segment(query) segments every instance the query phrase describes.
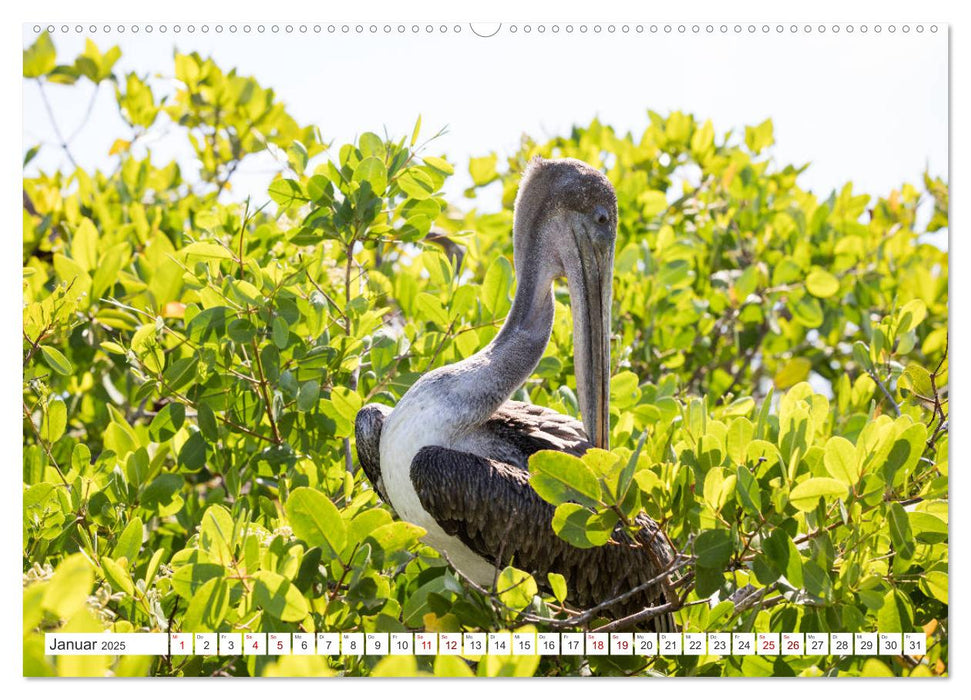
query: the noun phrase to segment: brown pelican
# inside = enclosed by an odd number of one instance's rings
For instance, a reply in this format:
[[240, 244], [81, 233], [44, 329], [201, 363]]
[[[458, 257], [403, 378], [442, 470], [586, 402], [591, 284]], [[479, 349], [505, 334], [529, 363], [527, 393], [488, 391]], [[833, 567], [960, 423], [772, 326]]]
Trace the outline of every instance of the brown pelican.
[[[671, 545], [656, 523], [644, 514], [637, 519], [639, 546], [634, 546], [620, 527], [605, 547], [578, 549], [559, 538], [552, 529], [553, 506], [542, 500], [529, 484], [528, 459], [535, 451], [549, 449], [580, 455], [592, 447], [607, 448], [609, 431], [609, 342], [613, 260], [617, 221], [616, 194], [605, 175], [576, 159], [535, 159], [528, 164], [516, 199], [513, 230], [514, 260], [518, 286], [508, 318], [492, 342], [472, 357], [424, 374], [392, 409], [376, 403], [363, 407], [356, 417], [356, 441], [360, 463], [381, 497], [404, 519], [426, 529], [424, 541], [440, 551], [467, 577], [485, 586], [493, 583], [496, 569], [510, 562], [535, 574], [538, 585], [545, 586], [547, 572], [558, 572], [567, 579], [570, 604], [587, 610], [658, 576], [674, 558]], [[573, 311], [575, 367], [582, 422], [542, 407], [508, 400], [534, 370], [549, 342], [554, 318], [553, 281], [566, 276]], [[655, 585], [607, 609], [611, 617], [620, 617], [673, 599], [669, 585]], [[670, 616], [654, 618], [654, 629], [673, 629]]]

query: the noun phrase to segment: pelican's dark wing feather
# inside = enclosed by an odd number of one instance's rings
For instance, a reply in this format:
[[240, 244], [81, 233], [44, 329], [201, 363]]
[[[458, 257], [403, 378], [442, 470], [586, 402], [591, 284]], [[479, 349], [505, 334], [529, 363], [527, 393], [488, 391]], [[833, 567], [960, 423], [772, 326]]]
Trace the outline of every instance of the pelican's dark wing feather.
[[[566, 578], [569, 591], [568, 601], [578, 608], [587, 609], [617, 596], [653, 578], [668, 567], [674, 556], [671, 546], [655, 522], [646, 516], [638, 517], [640, 547], [632, 547], [625, 533], [619, 527], [615, 534], [616, 543], [587, 549], [576, 548], [559, 538], [552, 529], [553, 506], [540, 498], [528, 484], [528, 472], [519, 467], [473, 454], [436, 446], [421, 448], [412, 462], [410, 476], [422, 505], [447, 533], [457, 537], [474, 552], [501, 568], [509, 563], [534, 574], [539, 586], [547, 586], [546, 573], [557, 572]], [[657, 585], [603, 611], [607, 617], [621, 617], [674, 598], [668, 585]], [[673, 620], [666, 615], [654, 619], [649, 625], [660, 632], [674, 629]]]
[[380, 404], [372, 403], [366, 405], [360, 409], [355, 418], [355, 437], [359, 462], [368, 479], [383, 501], [389, 502], [383, 487], [380, 466], [380, 441], [384, 420], [391, 412], [393, 408]]
[[562, 451], [579, 456], [592, 447], [581, 422], [574, 418], [541, 406], [514, 401], [506, 401], [484, 425], [482, 430], [490, 434], [494, 439], [503, 441], [518, 453], [515, 463], [519, 466], [525, 467], [529, 456], [537, 451], [547, 449]]

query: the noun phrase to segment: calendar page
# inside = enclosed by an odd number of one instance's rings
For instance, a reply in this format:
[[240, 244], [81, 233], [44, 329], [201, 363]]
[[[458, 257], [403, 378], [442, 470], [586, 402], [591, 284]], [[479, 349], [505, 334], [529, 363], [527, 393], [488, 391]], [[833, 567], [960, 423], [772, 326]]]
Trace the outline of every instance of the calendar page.
[[22, 26], [23, 676], [178, 677], [947, 676], [948, 670], [949, 494], [949, 24], [939, 21], [660, 20], [641, 17], [478, 22], [430, 19], [337, 21], [320, 5], [317, 18], [264, 20], [106, 21], [103, 17], [39, 18]]

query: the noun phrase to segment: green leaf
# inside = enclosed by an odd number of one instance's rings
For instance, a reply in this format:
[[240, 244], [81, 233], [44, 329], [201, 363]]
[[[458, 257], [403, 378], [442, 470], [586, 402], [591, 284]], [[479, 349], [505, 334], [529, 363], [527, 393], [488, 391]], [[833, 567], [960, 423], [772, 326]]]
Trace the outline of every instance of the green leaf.
[[812, 511], [821, 499], [838, 498], [845, 498], [848, 493], [847, 485], [835, 479], [823, 477], [817, 477], [801, 482], [792, 489], [789, 496], [790, 503], [800, 511]]
[[925, 398], [932, 399], [935, 392], [932, 383], [930, 373], [922, 366], [916, 363], [912, 362], [907, 365], [901, 378], [901, 387], [906, 387]]
[[701, 533], [694, 542], [694, 548], [699, 566], [718, 569], [724, 568], [730, 561], [733, 549], [731, 535], [725, 530], [708, 530]]
[[422, 527], [402, 521], [396, 521], [380, 526], [368, 534], [368, 539], [374, 542], [384, 551], [389, 554], [406, 550], [416, 543], [426, 532]]
[[[874, 658], [868, 658], [864, 663], [860, 673], [860, 677], [874, 677], [878, 678], [883, 677], [896, 677], [896, 674], [884, 662]], [[882, 627], [880, 631], [884, 631]]]
[[323, 493], [307, 487], [298, 487], [292, 491], [285, 505], [287, 515], [295, 535], [312, 547], [319, 546], [336, 556], [342, 551], [346, 538], [345, 525], [337, 508]]
[[927, 428], [921, 423], [914, 423], [901, 432], [896, 438], [886, 456], [886, 460], [881, 468], [881, 472], [887, 483], [894, 484], [901, 483], [904, 478], [913, 472], [926, 446]]
[[233, 538], [234, 526], [232, 516], [222, 505], [213, 505], [208, 507], [203, 515], [200, 527], [200, 545], [210, 556], [217, 563], [224, 565], [231, 565], [233, 561], [234, 543]]
[[[467, 662], [460, 657], [443, 655], [437, 655], [434, 660], [433, 673], [436, 678], [446, 677], [475, 677]], [[410, 673], [401, 673], [395, 674], [406, 676], [413, 675], [417, 675], [415, 671]], [[385, 657], [388, 658], [402, 658], [413, 659], [413, 657]]]
[[757, 154], [774, 143], [773, 126], [771, 119], [767, 119], [756, 127], [745, 126], [745, 142], [747, 147], [753, 152]]
[[185, 415], [185, 406], [177, 402], [172, 402], [167, 404], [161, 408], [153, 419], [149, 427], [149, 434], [153, 442], [163, 442], [168, 440], [175, 436], [184, 423]]
[[405, 625], [412, 627], [418, 627], [424, 625], [424, 615], [431, 612], [429, 597], [434, 595], [445, 596], [451, 591], [455, 592], [462, 591], [458, 586], [453, 587], [454, 581], [447, 574], [433, 579], [422, 585], [410, 595], [402, 608], [401, 618]]
[[487, 156], [476, 158], [471, 158], [469, 162], [469, 172], [473, 180], [474, 186], [483, 186], [499, 178], [496, 168], [498, 158], [496, 154], [491, 154]]
[[899, 311], [897, 315], [898, 327], [897, 332], [898, 336], [914, 329], [927, 317], [927, 309], [925, 303], [919, 299], [914, 299], [903, 306]]
[[52, 576], [45, 589], [42, 600], [42, 606], [58, 618], [67, 619], [84, 606], [95, 580], [94, 571], [87, 557], [81, 553], [75, 553], [68, 556], [56, 567]]
[[253, 603], [261, 610], [283, 621], [302, 621], [309, 613], [309, 608], [306, 600], [300, 592], [291, 582], [281, 575], [272, 571], [260, 570], [253, 575]]
[[41, 345], [40, 350], [46, 362], [51, 369], [59, 374], [67, 376], [74, 372], [74, 368], [71, 362], [57, 349], [47, 345]]
[[802, 558], [792, 539], [782, 528], [773, 531], [763, 544], [763, 551], [768, 560], [779, 573], [785, 576], [786, 580], [795, 587], [800, 588], [804, 583]]
[[499, 574], [496, 584], [496, 589], [503, 604], [515, 610], [524, 610], [532, 601], [534, 596], [539, 592], [535, 581], [531, 575], [524, 571], [508, 566]]
[[61, 399], [56, 397], [48, 401], [47, 409], [41, 433], [44, 439], [51, 445], [62, 437], [65, 432], [67, 423], [67, 410], [65, 402]]
[[700, 598], [706, 598], [710, 596], [721, 587], [725, 580], [725, 574], [722, 568], [716, 568], [704, 567], [699, 565], [695, 567], [695, 591]]
[[861, 341], [855, 341], [853, 345], [853, 356], [857, 363], [864, 369], [869, 370], [873, 368], [873, 363], [870, 357], [870, 347]]
[[288, 325], [285, 319], [280, 316], [276, 316], [273, 320], [272, 325], [272, 339], [275, 345], [282, 350], [288, 347], [290, 334]]
[[144, 579], [146, 588], [150, 588], [155, 578], [156, 573], [158, 572], [162, 557], [166, 555], [166, 551], [163, 549], [157, 549], [147, 565]]
[[911, 559], [915, 552], [916, 544], [910, 524], [907, 513], [899, 503], [894, 502], [889, 505], [888, 521], [891, 538], [894, 548], [904, 559]]
[[55, 48], [48, 32], [44, 31], [29, 48], [23, 51], [23, 78], [37, 78], [53, 71], [56, 66], [56, 53]]
[[180, 465], [191, 471], [196, 471], [202, 468], [206, 464], [207, 454], [207, 444], [200, 432], [193, 432], [183, 445], [179, 452], [178, 459]]
[[173, 589], [181, 596], [187, 599], [192, 598], [199, 589], [209, 582], [225, 575], [227, 569], [219, 564], [209, 563], [191, 563], [175, 569], [171, 579]]
[[298, 182], [291, 179], [281, 178], [272, 182], [268, 189], [268, 193], [272, 200], [285, 210], [297, 205], [310, 201], [305, 195]]
[[807, 290], [813, 295], [819, 298], [827, 298], [835, 295], [839, 292], [840, 286], [839, 280], [833, 274], [821, 269], [815, 269], [807, 275], [806, 284]]
[[822, 325], [824, 319], [822, 307], [817, 299], [808, 296], [804, 296], [794, 302], [790, 302], [790, 309], [796, 321], [807, 328], [816, 328]]
[[155, 513], [162, 517], [173, 515], [181, 510], [184, 503], [183, 499], [179, 493], [185, 483], [183, 477], [177, 474], [163, 473], [158, 476], [145, 488], [140, 497], [140, 506], [149, 512]]
[[554, 505], [558, 505], [570, 501], [591, 507], [598, 505], [602, 497], [601, 489], [598, 479], [590, 469], [581, 459], [563, 452], [548, 450], [540, 450], [529, 458], [530, 484], [543, 499]]
[[741, 465], [736, 468], [736, 493], [742, 505], [744, 511], [753, 517], [760, 518], [762, 506], [761, 497], [761, 492], [757, 481], [752, 473], [747, 467]]
[[449, 326], [449, 317], [442, 303], [437, 296], [431, 294], [426, 292], [420, 292], [416, 298], [416, 305], [422, 317], [432, 322], [445, 331]]
[[103, 555], [101, 559], [102, 568], [106, 579], [115, 591], [121, 591], [131, 596], [134, 595], [135, 588], [130, 575], [126, 569], [113, 559]]
[[182, 622], [182, 629], [188, 633], [217, 631], [229, 611], [230, 605], [230, 588], [225, 578], [220, 577], [211, 579], [200, 586], [190, 600]]
[[[373, 668], [370, 673], [371, 677], [385, 678], [408, 677], [413, 677], [423, 675], [418, 670], [416, 658], [413, 656], [384, 656]], [[435, 656], [436, 665], [439, 659], [452, 658], [456, 657]]]
[[414, 127], [412, 133], [410, 141], [410, 147], [414, 147], [417, 142], [420, 131], [421, 123], [421, 115], [419, 114]]
[[726, 470], [719, 467], [714, 467], [706, 474], [703, 486], [703, 498], [713, 511], [717, 512], [722, 509], [731, 495], [735, 492], [737, 475], [726, 475]]
[[933, 514], [919, 511], [908, 512], [908, 518], [911, 530], [917, 541], [926, 544], [933, 544], [947, 541], [948, 537], [948, 527], [946, 522]]
[[580, 548], [587, 548], [603, 546], [609, 540], [617, 521], [617, 516], [609, 511], [600, 516], [575, 503], [564, 503], [556, 507], [552, 523], [554, 531], [559, 537], [574, 546]]
[[296, 172], [302, 175], [308, 163], [308, 152], [305, 146], [299, 141], [293, 141], [287, 150], [288, 162], [294, 170]]
[[949, 586], [948, 577], [948, 573], [945, 571], [932, 570], [927, 572], [922, 576], [921, 581], [922, 587], [928, 594], [946, 605], [948, 604], [948, 590]]
[[211, 442], [216, 442], [219, 438], [218, 426], [216, 420], [215, 414], [212, 409], [208, 404], [200, 402], [197, 406], [197, 423], [200, 431], [204, 438]]
[[858, 482], [861, 475], [861, 465], [858, 458], [856, 447], [848, 440], [839, 436], [833, 436], [826, 442], [824, 454], [824, 464], [827, 471], [832, 477], [849, 486], [853, 486]]
[[297, 395], [297, 407], [300, 412], [307, 412], [313, 410], [318, 404], [320, 392], [320, 383], [316, 380], [309, 380], [301, 385]]
[[103, 341], [100, 345], [101, 349], [107, 352], [114, 354], [125, 355], [126, 351], [124, 347], [117, 343], [110, 341]]
[[362, 405], [362, 401], [360, 395], [356, 392], [347, 388], [338, 386], [333, 389], [331, 395], [331, 400], [335, 408], [340, 414], [344, 418], [352, 423], [356, 416]]
[[215, 260], [231, 260], [233, 257], [232, 253], [224, 247], [213, 243], [203, 242], [194, 242], [183, 248], [180, 252], [181, 256], [187, 258], [191, 257]]
[[379, 197], [383, 196], [388, 184], [388, 170], [383, 160], [377, 157], [371, 156], [363, 159], [354, 170], [352, 181], [359, 183], [368, 183], [373, 194]]
[[507, 312], [510, 306], [510, 292], [512, 285], [512, 268], [507, 259], [501, 256], [494, 259], [490, 264], [486, 272], [482, 285], [480, 298], [484, 307], [494, 317], [498, 317]]
[[773, 379], [774, 386], [779, 389], [786, 389], [806, 380], [812, 367], [811, 361], [802, 357], [794, 357], [787, 362], [776, 374]]
[[396, 181], [399, 188], [409, 197], [419, 200], [425, 200], [432, 196], [436, 190], [434, 183], [429, 175], [422, 170], [416, 167], [411, 167], [400, 175]]
[[98, 263], [98, 244], [99, 234], [91, 220], [85, 217], [81, 221], [74, 233], [71, 243], [71, 255], [74, 261], [88, 272], [94, 271]]
[[883, 603], [877, 615], [877, 629], [881, 632], [908, 632], [913, 631], [913, 618], [912, 605], [907, 597], [901, 591], [890, 589], [883, 598]]
[[429, 166], [447, 175], [452, 175], [454, 172], [454, 168], [446, 159], [432, 156], [423, 156], [423, 161]]
[[143, 523], [140, 518], [134, 516], [119, 536], [112, 551], [112, 556], [116, 559], [123, 557], [130, 563], [134, 563], [142, 545], [143, 537]]
[[610, 397], [611, 405], [619, 409], [623, 409], [636, 404], [640, 398], [639, 379], [637, 375], [630, 371], [622, 371], [610, 378]]
[[561, 603], [565, 602], [568, 593], [566, 580], [564, 576], [558, 573], [551, 572], [547, 574], [547, 578], [554, 596]]

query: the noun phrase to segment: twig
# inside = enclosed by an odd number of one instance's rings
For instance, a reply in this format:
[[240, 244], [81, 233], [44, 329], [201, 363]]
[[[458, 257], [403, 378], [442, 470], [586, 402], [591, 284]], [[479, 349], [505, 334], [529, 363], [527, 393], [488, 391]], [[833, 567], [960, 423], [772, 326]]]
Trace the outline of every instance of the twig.
[[89, 120], [100, 89], [100, 83], [95, 83], [93, 91], [84, 115], [81, 121], [76, 128], [68, 138], [67, 141], [68, 144], [72, 143], [82, 130]]
[[61, 132], [45, 90], [43, 81], [38, 77], [37, 82], [44, 106], [47, 113], [60, 146], [64, 151], [72, 166], [77, 169], [78, 165], [70, 151], [69, 143], [64, 137]]
[[28, 408], [26, 402], [22, 402], [24, 415], [28, 422], [36, 438], [43, 448], [49, 459], [59, 476], [64, 486], [70, 489], [65, 477], [57, 463], [52, 453], [50, 445], [41, 436], [39, 430], [35, 424]]
[[887, 388], [879, 377], [876, 371], [868, 369], [868, 373], [880, 389], [894, 410], [896, 418], [901, 415], [901, 411], [900, 407], [894, 399]]
[[674, 602], [668, 602], [658, 606], [647, 608], [626, 617], [618, 619], [599, 627], [593, 629], [594, 631], [604, 633], [627, 628], [636, 623], [648, 621], [660, 616], [680, 609], [684, 604], [683, 600], [679, 600]]
[[254, 362], [258, 372], [259, 385], [266, 407], [266, 413], [268, 417], [275, 444], [279, 444], [283, 443], [273, 412], [273, 407], [269, 393], [269, 389], [262, 363], [260, 355], [259, 348], [255, 339], [253, 339], [252, 344], [254, 352]]

